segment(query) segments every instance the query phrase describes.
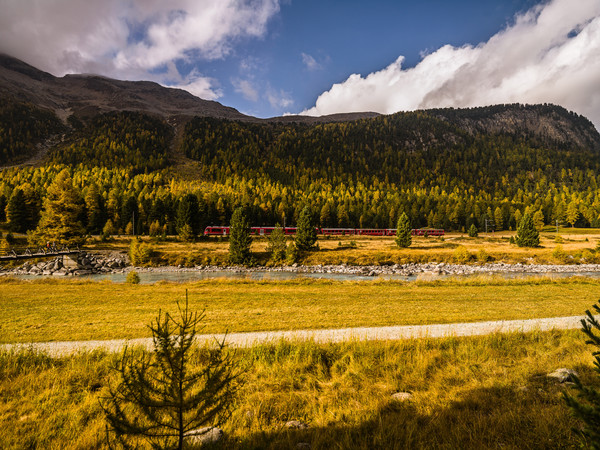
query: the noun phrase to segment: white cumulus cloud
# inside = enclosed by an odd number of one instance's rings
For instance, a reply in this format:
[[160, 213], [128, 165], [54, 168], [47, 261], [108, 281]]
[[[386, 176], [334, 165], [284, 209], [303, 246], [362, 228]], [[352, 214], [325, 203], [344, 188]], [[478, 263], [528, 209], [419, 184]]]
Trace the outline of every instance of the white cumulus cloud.
[[[279, 0], [171, 0], [167, 2], [159, 0], [112, 0], [92, 1], [70, 0], [4, 0], [0, 17], [0, 51], [17, 57], [35, 66], [59, 76], [69, 73], [95, 73], [122, 79], [148, 79], [164, 82], [165, 69], [174, 61], [187, 61], [198, 58], [208, 60], [222, 58], [229, 54], [237, 39], [262, 37], [265, 33], [268, 20], [279, 12]], [[204, 92], [204, 98], [219, 96], [219, 92], [212, 89], [210, 79], [197, 74], [197, 79], [184, 82], [197, 92]], [[169, 79], [178, 78], [169, 67]]]
[[302, 112], [307, 115], [319, 115], [357, 111], [373, 111], [384, 113], [438, 107], [468, 107], [502, 103], [555, 103], [588, 116], [600, 129], [600, 0], [553, 0], [537, 6], [516, 18], [514, 23], [479, 45], [467, 45], [459, 48], [448, 45], [426, 55], [415, 67], [404, 69], [402, 56], [385, 68], [363, 77], [355, 73], [319, 96], [314, 107]]

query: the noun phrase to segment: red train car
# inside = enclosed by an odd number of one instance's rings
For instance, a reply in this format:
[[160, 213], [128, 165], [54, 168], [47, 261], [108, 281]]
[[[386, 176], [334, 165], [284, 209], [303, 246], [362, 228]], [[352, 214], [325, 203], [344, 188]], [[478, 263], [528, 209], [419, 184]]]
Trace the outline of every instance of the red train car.
[[[205, 228], [204, 233], [205, 236], [228, 236], [230, 233], [230, 227], [226, 226], [209, 226]], [[251, 234], [261, 236], [267, 236], [271, 234], [276, 227], [251, 227]], [[297, 232], [295, 227], [287, 227], [283, 229], [286, 235], [293, 235]]]
[[[365, 229], [357, 228], [316, 228], [317, 234], [335, 236], [352, 236], [356, 235], [373, 236], [396, 236], [396, 229], [385, 229], [369, 228]], [[226, 226], [207, 226], [204, 232], [204, 236], [228, 236], [230, 232], [230, 227]], [[412, 236], [443, 236], [446, 232], [442, 229], [431, 229], [424, 228], [420, 229], [412, 229]], [[264, 227], [251, 227], [251, 234], [259, 236], [269, 236], [276, 227]], [[283, 230], [286, 235], [296, 235], [297, 227], [285, 227]]]

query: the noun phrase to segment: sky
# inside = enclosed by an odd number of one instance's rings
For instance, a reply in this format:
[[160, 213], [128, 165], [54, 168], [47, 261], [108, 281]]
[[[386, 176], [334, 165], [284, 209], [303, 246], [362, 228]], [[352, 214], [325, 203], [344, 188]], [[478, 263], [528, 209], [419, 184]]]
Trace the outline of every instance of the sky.
[[511, 0], [493, 1], [471, 0], [369, 0], [137, 0], [0, 0], [0, 50], [59, 77], [71, 73], [91, 73], [126, 80], [152, 80], [166, 86], [183, 88], [204, 99], [215, 100], [253, 116], [270, 117], [288, 114], [320, 115], [344, 112], [373, 111], [383, 114], [436, 107], [468, 107], [502, 103], [555, 103], [588, 117], [600, 130], [600, 0]]

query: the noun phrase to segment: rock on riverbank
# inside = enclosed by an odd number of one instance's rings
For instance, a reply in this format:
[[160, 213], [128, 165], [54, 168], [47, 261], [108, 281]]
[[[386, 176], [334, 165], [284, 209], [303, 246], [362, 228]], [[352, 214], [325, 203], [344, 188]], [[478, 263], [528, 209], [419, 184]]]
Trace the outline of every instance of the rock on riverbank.
[[103, 257], [83, 252], [77, 256], [77, 264], [72, 267], [64, 262], [63, 255], [49, 260], [34, 263], [28, 262], [14, 269], [0, 269], [0, 273], [4, 275], [31, 275], [54, 276], [67, 276], [88, 275], [92, 274], [122, 272], [128, 263], [123, 256], [118, 255], [107, 257]]
[[149, 268], [133, 268], [129, 266], [126, 256], [120, 254], [107, 257], [85, 253], [80, 253], [78, 260], [78, 266], [74, 268], [65, 267], [62, 257], [47, 261], [34, 264], [26, 263], [19, 267], [12, 269], [0, 270], [1, 275], [26, 275], [63, 276], [86, 275], [102, 273], [121, 273], [133, 269], [142, 272], [225, 272], [241, 273], [262, 272], [285, 272], [301, 274], [336, 274], [375, 277], [388, 275], [421, 277], [463, 275], [487, 275], [513, 273], [538, 274], [567, 273], [600, 273], [600, 264], [558, 265], [493, 263], [477, 265], [469, 265], [438, 263], [416, 263], [374, 266], [330, 265], [318, 265], [312, 266], [295, 264], [290, 266], [270, 267], [260, 266], [254, 267], [232, 266], [198, 266], [190, 268], [169, 266]]

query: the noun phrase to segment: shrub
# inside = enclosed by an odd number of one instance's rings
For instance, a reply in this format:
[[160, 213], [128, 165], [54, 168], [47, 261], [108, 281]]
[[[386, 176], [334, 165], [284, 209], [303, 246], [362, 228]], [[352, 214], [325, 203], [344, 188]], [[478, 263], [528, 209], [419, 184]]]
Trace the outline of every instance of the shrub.
[[135, 271], [131, 271], [127, 274], [126, 279], [126, 283], [131, 284], [139, 284], [140, 282], [140, 278], [139, 274]]
[[557, 245], [552, 252], [552, 257], [559, 261], [560, 262], [565, 262], [567, 259], [567, 254], [564, 250], [562, 246], [563, 245]]
[[481, 263], [485, 263], [485, 262], [489, 261], [490, 257], [488, 253], [483, 249], [481, 249], [477, 252], [476, 257], [477, 261]]
[[185, 242], [191, 242], [195, 240], [195, 236], [193, 232], [192, 227], [188, 224], [184, 224], [183, 226], [179, 228], [179, 230], [178, 234], [181, 240]]
[[290, 265], [295, 263], [298, 262], [299, 256], [299, 252], [295, 244], [296, 243], [291, 243], [287, 246], [286, 253], [286, 263]]
[[129, 250], [129, 255], [131, 264], [135, 266], [145, 266], [151, 264], [151, 259], [154, 253], [153, 248], [149, 244], [142, 242], [139, 238], [134, 238], [131, 242]]
[[460, 264], [464, 264], [470, 261], [471, 257], [471, 255], [467, 248], [463, 246], [459, 246], [454, 250], [453, 254], [453, 258], [455, 262]]

